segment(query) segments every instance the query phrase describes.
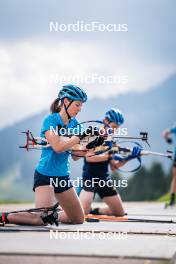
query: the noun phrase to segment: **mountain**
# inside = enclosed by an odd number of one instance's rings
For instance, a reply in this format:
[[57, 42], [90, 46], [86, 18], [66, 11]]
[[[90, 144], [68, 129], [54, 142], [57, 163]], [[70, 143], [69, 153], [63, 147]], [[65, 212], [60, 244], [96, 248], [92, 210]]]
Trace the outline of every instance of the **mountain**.
[[[111, 107], [115, 107], [121, 109], [125, 116], [125, 122], [124, 126], [128, 128], [129, 135], [139, 135], [139, 131], [148, 131], [149, 135], [149, 140], [152, 150], [157, 151], [165, 151], [168, 147], [164, 141], [161, 134], [164, 129], [171, 126], [176, 119], [175, 115], [176, 111], [175, 99], [176, 97], [176, 73], [159, 85], [148, 90], [148, 91], [141, 93], [130, 93], [105, 99], [96, 98], [88, 101], [84, 107], [78, 118], [79, 120], [102, 119], [105, 112]], [[40, 151], [36, 150], [27, 152], [23, 149], [19, 149], [18, 146], [24, 144], [25, 140], [25, 136], [19, 132], [29, 129], [33, 131], [34, 135], [38, 135], [44, 116], [48, 114], [47, 110], [27, 118], [17, 123], [0, 130], [1, 159], [0, 160], [0, 199], [20, 199], [27, 200], [33, 198], [33, 193], [31, 192], [33, 179], [33, 173], [38, 160], [40, 156]], [[81, 175], [82, 160], [77, 162], [72, 162], [72, 176], [75, 178]], [[160, 159], [166, 169], [171, 165], [171, 162], [163, 158]], [[143, 159], [145, 164], [149, 166], [154, 158], [147, 157]]]

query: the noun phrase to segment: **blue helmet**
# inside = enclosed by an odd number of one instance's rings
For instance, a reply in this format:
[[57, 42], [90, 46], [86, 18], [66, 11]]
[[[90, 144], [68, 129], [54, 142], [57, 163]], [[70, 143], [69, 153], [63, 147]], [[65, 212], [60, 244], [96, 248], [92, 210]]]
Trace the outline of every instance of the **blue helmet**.
[[70, 84], [66, 85], [64, 85], [62, 89], [60, 91], [58, 95], [58, 98], [62, 99], [66, 98], [70, 99], [74, 101], [79, 101], [86, 102], [87, 100], [87, 96], [85, 92], [80, 88], [74, 85]]
[[117, 124], [118, 125], [122, 125], [124, 123], [124, 119], [123, 115], [119, 109], [111, 108], [110, 110], [106, 112], [105, 117], [106, 118], [110, 121], [108, 122], [113, 122]]

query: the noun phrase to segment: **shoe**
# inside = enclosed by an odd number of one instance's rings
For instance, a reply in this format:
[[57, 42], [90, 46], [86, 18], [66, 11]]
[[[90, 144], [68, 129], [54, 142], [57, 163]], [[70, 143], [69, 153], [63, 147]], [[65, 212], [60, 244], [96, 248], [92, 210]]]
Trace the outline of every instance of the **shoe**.
[[0, 212], [0, 225], [4, 225], [8, 223], [9, 223], [8, 218], [7, 220], [8, 213], [2, 212]]
[[101, 215], [99, 211], [99, 208], [93, 208], [95, 209], [91, 209], [89, 213], [95, 215]]

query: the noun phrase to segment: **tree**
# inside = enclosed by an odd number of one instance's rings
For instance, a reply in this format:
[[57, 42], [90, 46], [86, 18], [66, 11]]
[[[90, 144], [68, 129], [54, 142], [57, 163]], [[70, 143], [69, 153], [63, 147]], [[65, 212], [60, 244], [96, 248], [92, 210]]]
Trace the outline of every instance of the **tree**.
[[161, 163], [156, 162], [148, 169], [142, 166], [140, 170], [135, 173], [128, 181], [128, 187], [126, 188], [119, 188], [119, 191], [122, 197], [122, 200], [127, 201], [141, 201], [154, 200], [158, 199], [161, 195], [165, 194], [168, 190], [169, 183], [169, 178], [167, 174], [165, 173], [161, 164]]

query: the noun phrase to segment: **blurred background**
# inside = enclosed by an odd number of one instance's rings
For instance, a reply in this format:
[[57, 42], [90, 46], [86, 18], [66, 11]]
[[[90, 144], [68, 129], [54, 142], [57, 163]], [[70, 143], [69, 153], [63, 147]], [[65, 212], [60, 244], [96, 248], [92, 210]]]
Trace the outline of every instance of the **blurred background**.
[[[34, 170], [40, 156], [40, 151], [36, 150], [27, 153], [17, 147], [24, 143], [24, 137], [20, 132], [30, 129], [35, 135], [39, 135], [43, 118], [49, 113], [50, 104], [56, 97], [61, 86], [66, 83], [73, 83], [85, 89], [89, 98], [78, 118], [80, 120], [101, 119], [110, 107], [115, 107], [121, 109], [125, 116], [124, 127], [128, 128], [128, 134], [138, 135], [140, 131], [148, 131], [151, 150], [164, 152], [170, 147], [165, 142], [162, 136], [162, 131], [166, 128], [172, 126], [175, 120], [176, 106], [175, 102], [176, 92], [176, 38], [174, 33], [176, 27], [175, 12], [176, 4], [174, 0], [164, 1], [160, 0], [152, 1], [128, 0], [90, 1], [86, 2], [81, 0], [69, 1], [48, 0], [42, 1], [0, 0], [0, 147], [0, 202], [16, 202], [33, 201], [32, 187]], [[135, 174], [114, 173], [113, 177], [122, 179], [127, 178], [129, 185], [125, 190], [120, 190], [124, 200], [157, 200], [169, 190], [171, 161], [163, 158], [158, 159], [147, 157], [143, 159], [143, 168]], [[94, 32], [80, 31], [50, 31], [50, 22], [61, 24], [75, 24], [79, 21], [83, 24], [97, 22], [104, 24], [127, 24], [127, 30], [115, 32], [99, 31]], [[81, 177], [82, 161], [72, 163], [72, 178]]]

